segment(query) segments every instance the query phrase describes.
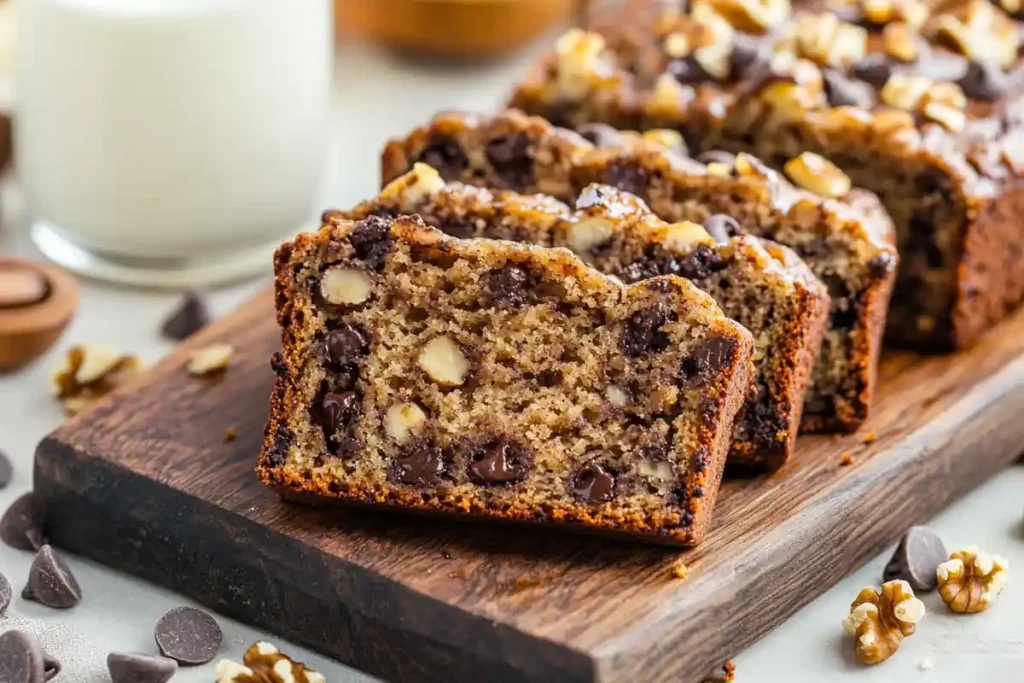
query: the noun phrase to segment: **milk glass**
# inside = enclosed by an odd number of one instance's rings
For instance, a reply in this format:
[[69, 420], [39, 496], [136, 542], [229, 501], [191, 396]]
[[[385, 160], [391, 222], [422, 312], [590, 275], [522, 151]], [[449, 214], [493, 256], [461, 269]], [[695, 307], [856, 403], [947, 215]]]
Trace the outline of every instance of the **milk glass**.
[[328, 133], [332, 39], [331, 0], [16, 0], [19, 31], [16, 92], [16, 164], [29, 206], [32, 238], [48, 257], [79, 272], [116, 281], [164, 286], [208, 284], [269, 270], [271, 250], [285, 237], [314, 225], [322, 194]]

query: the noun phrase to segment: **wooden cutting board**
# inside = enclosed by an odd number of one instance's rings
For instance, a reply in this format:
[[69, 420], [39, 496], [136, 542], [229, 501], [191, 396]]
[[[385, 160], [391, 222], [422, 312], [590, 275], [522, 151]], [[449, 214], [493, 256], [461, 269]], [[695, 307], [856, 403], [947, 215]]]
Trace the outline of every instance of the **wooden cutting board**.
[[[395, 513], [308, 508], [282, 502], [253, 475], [272, 379], [268, 361], [278, 342], [269, 292], [207, 330], [131, 385], [43, 440], [36, 456], [35, 486], [48, 505], [49, 536], [60, 546], [186, 594], [222, 613], [246, 621], [393, 681], [696, 682], [897, 538], [906, 527], [929, 517], [1015, 459], [1024, 444], [1024, 315], [1011, 319], [970, 351], [951, 356], [885, 355], [873, 419], [856, 436], [801, 438], [796, 459], [776, 475], [728, 482], [719, 497], [713, 530], [701, 548], [687, 552], [521, 528], [410, 517]], [[215, 341], [229, 342], [238, 349], [228, 372], [217, 380], [196, 379], [183, 371], [188, 349]], [[691, 569], [686, 581], [671, 576], [670, 567], [681, 558]], [[841, 466], [843, 453], [852, 455], [853, 466]], [[225, 441], [228, 428], [237, 430], [237, 440]]]

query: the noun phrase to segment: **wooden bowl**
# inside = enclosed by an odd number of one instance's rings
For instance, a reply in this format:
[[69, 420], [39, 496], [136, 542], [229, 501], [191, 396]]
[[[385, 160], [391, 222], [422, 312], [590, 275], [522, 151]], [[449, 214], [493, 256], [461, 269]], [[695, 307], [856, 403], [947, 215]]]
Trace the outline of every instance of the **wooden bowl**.
[[573, 14], [579, 6], [579, 0], [335, 0], [335, 13], [339, 34], [351, 31], [394, 48], [453, 58], [494, 56], [523, 45]]
[[75, 277], [57, 266], [0, 256], [0, 349], [0, 372], [12, 371], [30, 362], [50, 348], [64, 331], [78, 305], [78, 285]]

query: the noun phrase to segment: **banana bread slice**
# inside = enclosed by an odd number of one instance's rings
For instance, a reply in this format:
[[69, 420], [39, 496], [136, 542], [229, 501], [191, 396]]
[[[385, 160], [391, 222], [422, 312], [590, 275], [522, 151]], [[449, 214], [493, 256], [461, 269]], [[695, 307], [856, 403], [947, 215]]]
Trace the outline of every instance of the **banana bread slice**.
[[278, 375], [258, 471], [263, 481], [290, 497], [315, 502], [337, 501], [510, 520], [555, 523], [581, 529], [617, 532], [652, 542], [689, 545], [699, 542], [707, 527], [727, 453], [734, 419], [748, 391], [753, 341], [749, 332], [724, 316], [712, 299], [683, 278], [663, 277], [628, 286], [592, 270], [570, 252], [495, 240], [458, 240], [413, 219], [373, 217], [358, 222], [330, 221], [317, 233], [303, 234], [278, 249], [275, 264], [277, 303], [283, 350], [273, 363]]
[[721, 215], [707, 217], [706, 227], [691, 223], [668, 224], [655, 217], [639, 198], [608, 186], [590, 185], [581, 195], [575, 215], [565, 204], [544, 195], [527, 196], [508, 191], [493, 191], [457, 183], [446, 184], [432, 167], [417, 163], [414, 170], [390, 183], [379, 196], [348, 211], [327, 212], [324, 220], [361, 219], [371, 215], [417, 214], [428, 224], [455, 236], [507, 239], [545, 246], [566, 246], [595, 268], [629, 283], [664, 274], [683, 275], [714, 298], [728, 316], [750, 329], [756, 342], [755, 377], [749, 397], [737, 420], [728, 461], [730, 469], [775, 470], [785, 463], [793, 451], [811, 371], [827, 321], [829, 306], [828, 291], [791, 249], [748, 235], [727, 236], [726, 225], [735, 227], [731, 218]]
[[[853, 431], [867, 418], [876, 381], [875, 374], [897, 262], [892, 223], [875, 195], [852, 187], [847, 177], [824, 159], [807, 153], [786, 165], [798, 187], [748, 154], [703, 153], [698, 160], [686, 156], [679, 132], [655, 130], [640, 135], [596, 126], [584, 131], [599, 147], [573, 131], [555, 127], [541, 119], [510, 110], [492, 117], [452, 114], [439, 115], [432, 123], [388, 144], [382, 158], [383, 179], [390, 180], [408, 171], [417, 160], [431, 157], [430, 149], [447, 148], [449, 163], [438, 170], [445, 179], [486, 186], [549, 194], [560, 200], [572, 203], [591, 182], [610, 185], [639, 196], [662, 220], [703, 223], [710, 215], [722, 214], [735, 218], [741, 232], [764, 237], [793, 249], [828, 288], [831, 298], [830, 319], [803, 412], [801, 430], [816, 432]], [[520, 141], [511, 146], [523, 153], [515, 165], [523, 170], [511, 183], [507, 165], [494, 165], [494, 155], [481, 152], [511, 138]]]

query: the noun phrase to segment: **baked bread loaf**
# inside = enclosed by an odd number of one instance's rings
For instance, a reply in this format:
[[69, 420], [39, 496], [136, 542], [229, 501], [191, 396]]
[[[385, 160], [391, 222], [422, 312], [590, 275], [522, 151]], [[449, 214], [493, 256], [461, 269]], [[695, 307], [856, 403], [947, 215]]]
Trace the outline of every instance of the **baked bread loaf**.
[[512, 104], [570, 128], [595, 123], [640, 130], [669, 128], [681, 133], [693, 154], [714, 149], [750, 152], [777, 168], [805, 151], [820, 154], [839, 166], [855, 185], [877, 193], [894, 221], [902, 261], [888, 322], [890, 340], [930, 351], [966, 346], [1017, 307], [1024, 296], [1024, 222], [1018, 218], [1024, 211], [1024, 67], [1020, 58], [1022, 25], [1003, 10], [1020, 15], [1019, 3], [983, 0], [880, 2], [808, 2], [791, 11], [789, 1], [767, 0], [741, 3], [695, 0], [688, 14], [631, 12], [606, 20], [597, 32], [571, 31], [515, 91]]
[[[683, 156], [680, 134], [656, 129], [640, 135], [596, 128], [585, 132], [605, 146], [598, 147], [577, 134], [513, 110], [491, 117], [445, 113], [407, 137], [390, 142], [383, 153], [382, 166], [384, 180], [392, 180], [423, 159], [447, 159], [439, 172], [447, 180], [528, 192], [543, 192], [570, 203], [591, 183], [610, 185], [639, 196], [664, 221], [702, 223], [715, 213], [735, 218], [741, 232], [766, 238], [793, 249], [828, 288], [831, 298], [830, 320], [803, 410], [802, 430], [818, 432], [853, 431], [867, 418], [876, 381], [875, 374], [897, 261], [891, 222], [873, 193], [851, 188], [848, 177], [819, 157], [804, 154], [787, 166], [796, 179], [826, 195], [799, 188], [749, 155], [706, 153], [700, 161]], [[514, 163], [493, 153], [496, 148], [520, 150]]]
[[273, 364], [278, 374], [258, 470], [262, 480], [291, 498], [315, 502], [336, 501], [617, 532], [654, 543], [697, 544], [707, 528], [737, 413], [749, 387], [753, 341], [749, 332], [724, 316], [712, 299], [682, 278], [662, 277], [627, 286], [590, 268], [567, 250], [542, 248], [495, 240], [457, 240], [408, 217], [372, 217], [356, 222], [330, 220], [319, 232], [300, 235], [277, 250], [275, 265], [277, 305], [283, 347]]
[[729, 317], [744, 325], [755, 336], [755, 374], [752, 390], [737, 420], [727, 465], [732, 469], [777, 470], [792, 454], [812, 368], [828, 318], [829, 300], [826, 288], [789, 248], [747, 235], [728, 236], [726, 229], [734, 221], [722, 215], [708, 217], [706, 227], [688, 222], [669, 224], [655, 217], [639, 198], [607, 186], [591, 185], [582, 192], [575, 214], [564, 204], [544, 195], [527, 196], [508, 191], [492, 191], [458, 183], [446, 184], [431, 167], [418, 163], [413, 170], [390, 183], [379, 196], [348, 211], [329, 212], [325, 218], [359, 220], [371, 215], [417, 214], [428, 224], [454, 236], [507, 239], [540, 245], [567, 247], [597, 269], [630, 283], [665, 274], [682, 275], [713, 297]]

